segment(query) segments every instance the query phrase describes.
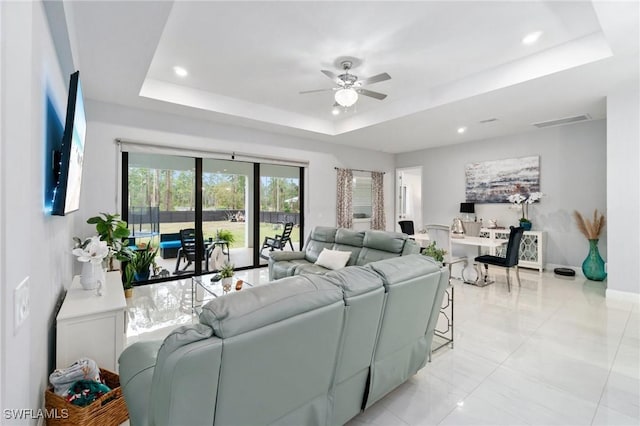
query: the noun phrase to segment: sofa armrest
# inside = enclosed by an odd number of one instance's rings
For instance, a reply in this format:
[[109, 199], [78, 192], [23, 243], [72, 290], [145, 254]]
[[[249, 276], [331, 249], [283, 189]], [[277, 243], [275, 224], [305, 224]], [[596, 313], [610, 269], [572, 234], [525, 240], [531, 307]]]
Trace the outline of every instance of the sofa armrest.
[[127, 347], [119, 357], [119, 369], [120, 381], [124, 397], [128, 408], [131, 425], [147, 425], [149, 416], [149, 404], [152, 380], [158, 352], [163, 340], [153, 341], [139, 342]]
[[283, 261], [298, 260], [305, 259], [305, 252], [301, 251], [292, 252], [284, 251], [274, 251], [270, 253], [270, 259], [273, 259], [273, 261]]

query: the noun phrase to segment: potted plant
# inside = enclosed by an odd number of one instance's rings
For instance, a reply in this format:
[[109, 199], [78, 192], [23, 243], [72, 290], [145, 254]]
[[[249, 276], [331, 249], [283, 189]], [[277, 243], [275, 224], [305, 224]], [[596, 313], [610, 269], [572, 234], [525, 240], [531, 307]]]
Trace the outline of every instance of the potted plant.
[[520, 227], [524, 228], [524, 230], [531, 230], [532, 226], [532, 222], [528, 218], [528, 206], [541, 198], [544, 194], [541, 192], [533, 192], [527, 195], [524, 195], [518, 192], [507, 197], [508, 201], [517, 206], [521, 208], [522, 217], [519, 220]]
[[446, 250], [437, 248], [436, 246], [436, 242], [434, 240], [433, 242], [429, 244], [426, 248], [423, 249], [422, 254], [426, 256], [430, 257], [439, 262], [443, 263], [444, 259], [444, 255], [447, 253]]
[[109, 255], [109, 249], [105, 241], [100, 241], [97, 235], [86, 239], [83, 242], [79, 237], [74, 237], [74, 246], [71, 253], [76, 256], [78, 260], [83, 266], [80, 281], [83, 288], [89, 290], [97, 288], [100, 282], [104, 282], [105, 279], [103, 267], [103, 260]]
[[[145, 281], [149, 279], [151, 266], [155, 266], [155, 257], [157, 253], [157, 249], [155, 249], [149, 244], [144, 249], [135, 251], [129, 261], [127, 268], [133, 268], [135, 281]], [[126, 280], [126, 272], [125, 274], [125, 282]]]
[[90, 217], [87, 221], [88, 224], [94, 224], [101, 241], [105, 241], [110, 251], [108, 258], [108, 270], [115, 270], [113, 262], [114, 258], [120, 261], [126, 261], [130, 259], [131, 254], [127, 246], [128, 242], [127, 237], [131, 235], [126, 222], [120, 219], [120, 214], [115, 214], [101, 213], [101, 216]]
[[127, 263], [124, 273], [123, 288], [124, 288], [125, 298], [130, 298], [133, 294], [133, 284], [135, 273], [135, 269], [131, 263]]
[[222, 229], [218, 229], [216, 232], [216, 240], [221, 241], [225, 241], [229, 246], [235, 242], [235, 238], [233, 234], [230, 230]]
[[226, 292], [230, 291], [232, 283], [232, 278], [234, 274], [234, 265], [228, 262], [225, 262], [219, 272], [219, 276], [221, 277], [222, 281], [223, 290], [226, 294]]

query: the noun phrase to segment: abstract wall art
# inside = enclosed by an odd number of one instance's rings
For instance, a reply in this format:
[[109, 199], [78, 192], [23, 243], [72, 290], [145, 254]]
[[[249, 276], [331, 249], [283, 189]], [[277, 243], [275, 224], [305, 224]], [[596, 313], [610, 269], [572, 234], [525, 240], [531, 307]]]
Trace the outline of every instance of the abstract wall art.
[[465, 166], [466, 188], [466, 202], [487, 203], [508, 203], [507, 197], [512, 194], [519, 193], [526, 195], [532, 192], [540, 192], [540, 156], [531, 156], [527, 157], [469, 163]]

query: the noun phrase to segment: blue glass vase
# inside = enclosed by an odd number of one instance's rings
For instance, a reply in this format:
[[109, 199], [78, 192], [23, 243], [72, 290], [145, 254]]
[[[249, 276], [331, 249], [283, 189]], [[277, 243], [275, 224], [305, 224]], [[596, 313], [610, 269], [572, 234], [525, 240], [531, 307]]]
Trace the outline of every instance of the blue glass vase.
[[582, 265], [583, 274], [590, 280], [597, 281], [602, 281], [606, 278], [607, 274], [605, 271], [605, 263], [600, 254], [598, 248], [598, 239], [589, 239], [589, 253]]
[[529, 222], [522, 222], [521, 220], [520, 224], [520, 228], [521, 227], [526, 231], [530, 231], [532, 228], [532, 224], [529, 220]]

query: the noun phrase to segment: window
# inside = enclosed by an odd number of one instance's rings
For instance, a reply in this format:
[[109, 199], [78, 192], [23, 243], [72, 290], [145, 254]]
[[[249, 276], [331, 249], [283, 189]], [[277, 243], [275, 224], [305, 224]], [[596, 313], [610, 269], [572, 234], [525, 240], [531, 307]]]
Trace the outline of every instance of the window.
[[372, 181], [370, 176], [356, 176], [354, 173], [353, 184], [353, 196], [352, 200], [353, 208], [353, 215], [354, 219], [371, 218], [372, 214]]

